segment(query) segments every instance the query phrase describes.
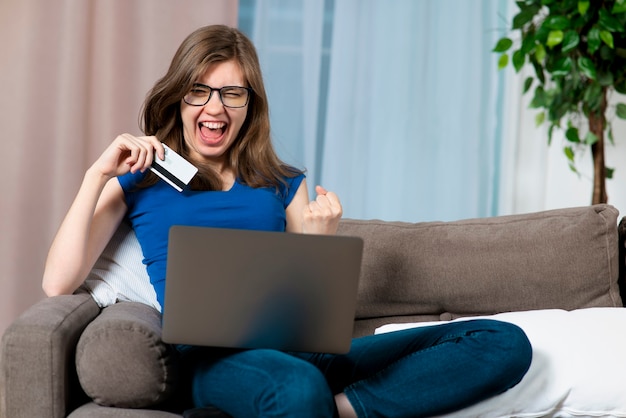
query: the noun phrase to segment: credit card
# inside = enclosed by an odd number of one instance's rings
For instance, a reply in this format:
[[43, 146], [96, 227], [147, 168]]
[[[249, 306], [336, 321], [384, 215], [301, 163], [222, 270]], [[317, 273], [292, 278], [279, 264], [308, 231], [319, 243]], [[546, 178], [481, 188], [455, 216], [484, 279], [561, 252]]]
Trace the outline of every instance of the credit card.
[[165, 156], [164, 160], [160, 160], [156, 155], [150, 169], [161, 178], [173, 187], [180, 192], [185, 188], [197, 172], [198, 170], [195, 166], [167, 146], [168, 145], [163, 144], [165, 151]]

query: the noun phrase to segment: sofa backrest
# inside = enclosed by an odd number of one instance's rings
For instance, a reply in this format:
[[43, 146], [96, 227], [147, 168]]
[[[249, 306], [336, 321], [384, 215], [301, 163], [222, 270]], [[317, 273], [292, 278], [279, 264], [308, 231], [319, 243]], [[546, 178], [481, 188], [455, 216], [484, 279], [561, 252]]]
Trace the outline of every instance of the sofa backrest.
[[620, 252], [618, 245], [618, 211], [609, 204], [546, 211], [526, 214], [445, 222], [410, 223], [344, 219], [340, 224], [339, 234], [361, 236], [365, 241], [357, 310], [356, 335], [371, 333], [374, 328], [384, 323], [447, 320], [462, 316], [486, 315], [504, 312], [537, 309], [573, 309], [590, 307], [623, 306], [618, 283]]
[[[597, 205], [516, 215], [445, 222], [427, 222], [415, 223], [344, 219], [340, 223], [338, 234], [359, 236], [364, 239], [364, 252], [359, 289], [355, 335], [365, 335], [384, 323], [446, 320], [461, 316], [484, 315], [510, 311], [559, 308], [569, 310], [578, 308], [602, 306], [621, 306], [626, 297], [626, 285], [620, 294], [619, 283], [624, 283], [626, 276], [626, 219], [617, 225], [618, 210], [609, 205]], [[103, 307], [121, 300], [139, 301], [151, 305], [155, 295], [142, 262], [141, 249], [132, 230], [123, 224], [109, 244], [83, 287]], [[128, 292], [126, 283], [132, 283], [133, 293]]]

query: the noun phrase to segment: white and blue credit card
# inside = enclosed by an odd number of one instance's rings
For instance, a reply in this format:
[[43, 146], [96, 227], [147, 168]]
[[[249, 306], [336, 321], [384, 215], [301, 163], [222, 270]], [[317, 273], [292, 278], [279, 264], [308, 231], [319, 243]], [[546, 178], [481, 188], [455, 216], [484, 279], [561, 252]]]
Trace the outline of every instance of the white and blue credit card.
[[197, 172], [197, 168], [181, 156], [164, 144], [165, 156], [164, 160], [160, 160], [156, 155], [150, 169], [157, 175], [173, 187], [180, 192], [185, 188]]

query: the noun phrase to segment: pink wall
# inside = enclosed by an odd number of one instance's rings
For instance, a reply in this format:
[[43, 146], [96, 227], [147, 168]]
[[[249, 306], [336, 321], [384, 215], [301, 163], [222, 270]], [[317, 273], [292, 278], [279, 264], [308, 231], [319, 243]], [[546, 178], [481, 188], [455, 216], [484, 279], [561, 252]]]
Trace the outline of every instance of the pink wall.
[[237, 0], [1, 0], [0, 5], [0, 136], [2, 147], [0, 193], [0, 335], [24, 309], [45, 296], [40, 288], [43, 267], [49, 245], [78, 188], [85, 170], [116, 135], [126, 132], [139, 133], [138, 118], [141, 103], [152, 84], [164, 73], [175, 50], [184, 37], [198, 27], [215, 23], [237, 26]]

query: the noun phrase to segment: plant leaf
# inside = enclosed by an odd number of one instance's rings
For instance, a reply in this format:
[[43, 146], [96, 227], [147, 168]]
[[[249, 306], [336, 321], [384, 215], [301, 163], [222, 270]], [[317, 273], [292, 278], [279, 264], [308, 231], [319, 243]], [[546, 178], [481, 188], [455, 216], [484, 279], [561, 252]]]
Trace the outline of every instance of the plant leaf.
[[497, 43], [492, 52], [505, 52], [513, 45], [513, 41], [511, 39], [504, 37], [506, 38], [501, 38]]
[[586, 145], [590, 146], [596, 143], [599, 139], [594, 133], [590, 132], [588, 132], [585, 137], [584, 142]]
[[522, 52], [521, 50], [518, 50], [513, 53], [512, 59], [513, 65], [517, 73], [518, 72], [519, 72], [523, 66], [525, 62], [525, 56]]
[[525, 79], [524, 84], [523, 90], [523, 94], [526, 94], [530, 89], [532, 85], [534, 80], [532, 76], [531, 78], [530, 76]]
[[545, 47], [541, 44], [537, 44], [535, 50], [535, 55], [536, 57], [538, 62], [543, 62], [547, 54]]
[[553, 129], [554, 131], [555, 125], [553, 124], [551, 124], [548, 130], [548, 145], [550, 146], [552, 141], [553, 133]]
[[547, 41], [548, 35], [550, 33], [550, 29], [548, 27], [541, 25], [543, 26], [538, 27], [535, 34], [535, 43], [541, 43], [545, 45]]
[[580, 41], [580, 38], [577, 32], [573, 30], [568, 30], [570, 31], [565, 32], [563, 42], [562, 48], [562, 52], [565, 53], [572, 50], [578, 46]]
[[[520, 29], [524, 27], [527, 23], [531, 22], [535, 15], [539, 10], [539, 8], [528, 7], [528, 8], [523, 9], [513, 18], [512, 25], [512, 29]], [[519, 2], [518, 5], [519, 7]]]
[[552, 30], [556, 30], [561, 31], [570, 27], [570, 19], [564, 16], [560, 15], [550, 16], [544, 21], [543, 26], [544, 26]]
[[498, 60], [498, 69], [502, 69], [506, 67], [508, 63], [509, 59], [509, 58], [508, 54], [502, 54]]
[[584, 89], [581, 101], [584, 109], [589, 111], [598, 112], [601, 104], [601, 100], [603, 88], [599, 83], [591, 82], [587, 83]]
[[624, 32], [624, 25], [616, 18], [612, 15], [605, 9], [601, 8], [599, 11], [599, 25], [603, 28], [609, 31], [614, 32]]
[[571, 171], [576, 174], [580, 176], [578, 171], [575, 166], [575, 164], [570, 162], [568, 165]]
[[566, 138], [569, 142], [576, 143], [580, 143], [579, 133], [578, 128], [574, 127], [569, 127], [571, 128], [568, 128], [565, 134]]
[[599, 72], [597, 78], [599, 85], [604, 87], [608, 87], [613, 85], [614, 79], [613, 73], [609, 72]]
[[602, 60], [610, 62], [615, 60], [616, 55], [615, 51], [616, 52], [614, 48], [610, 48], [607, 44], [602, 44], [599, 50], [599, 58]]
[[542, 86], [538, 86], [535, 90], [535, 93], [533, 98], [529, 106], [532, 108], [536, 108], [545, 107], [546, 100], [546, 96], [545, 91]]
[[541, 84], [545, 84], [545, 76], [542, 65], [537, 61], [536, 56], [531, 55], [529, 58], [532, 64], [536, 74], [537, 78]]
[[610, 47], [612, 50], [614, 47], [614, 43], [613, 36], [611, 32], [605, 30], [601, 30], [600, 33], [600, 37], [604, 43]]
[[596, 79], [596, 69], [591, 59], [586, 57], [580, 57], [578, 60], [578, 66], [583, 74], [588, 78], [594, 80]]
[[563, 150], [566, 156], [569, 161], [574, 162], [575, 154], [573, 148], [568, 146], [569, 147], [564, 147]]
[[544, 123], [545, 119], [545, 112], [539, 112], [535, 117], [535, 125], [538, 126], [539, 126]]
[[555, 77], [560, 77], [565, 76], [571, 73], [572, 65], [573, 67], [573, 60], [569, 57], [564, 57], [558, 60], [552, 70], [552, 75]]
[[535, 36], [534, 31], [530, 30], [530, 31], [526, 32], [522, 39], [521, 50], [524, 54], [529, 54], [535, 47], [536, 42], [535, 41]]
[[564, 36], [563, 31], [559, 30], [551, 30], [548, 35], [546, 45], [551, 48], [561, 43], [562, 43]]
[[626, 104], [622, 103], [618, 103], [616, 106], [616, 115], [621, 119], [622, 119], [626, 120]]
[[602, 41], [600, 35], [600, 29], [594, 26], [588, 33], [587, 35], [587, 39], [588, 49], [589, 53], [592, 54], [599, 48]]
[[587, 11], [589, 8], [590, 4], [589, 0], [579, 0], [578, 3], [578, 10], [581, 15], [585, 15]]
[[611, 11], [612, 15], [619, 14], [625, 12], [626, 12], [626, 0], [616, 0]]
[[624, 79], [622, 78], [621, 80], [617, 81], [614, 83], [614, 87], [618, 93], [625, 94], [626, 94], [626, 79]]
[[605, 178], [608, 179], [612, 179], [613, 177], [614, 172], [614, 168], [612, 168], [605, 166]]

